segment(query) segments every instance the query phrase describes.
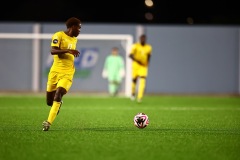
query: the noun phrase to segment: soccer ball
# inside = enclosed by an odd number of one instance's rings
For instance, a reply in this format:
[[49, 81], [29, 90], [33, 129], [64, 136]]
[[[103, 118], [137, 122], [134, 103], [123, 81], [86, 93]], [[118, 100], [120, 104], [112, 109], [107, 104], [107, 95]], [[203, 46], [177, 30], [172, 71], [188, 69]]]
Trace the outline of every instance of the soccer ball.
[[145, 128], [149, 123], [149, 119], [147, 115], [144, 113], [137, 113], [134, 117], [133, 122], [134, 120], [134, 125], [137, 127], [141, 129]]

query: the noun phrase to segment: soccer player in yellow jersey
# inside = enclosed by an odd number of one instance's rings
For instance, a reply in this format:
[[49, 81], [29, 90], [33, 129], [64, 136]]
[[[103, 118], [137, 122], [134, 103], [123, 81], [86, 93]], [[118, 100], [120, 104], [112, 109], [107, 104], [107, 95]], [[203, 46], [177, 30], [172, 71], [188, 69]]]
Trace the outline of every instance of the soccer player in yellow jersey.
[[[148, 73], [148, 68], [150, 60], [152, 50], [152, 46], [150, 44], [146, 43], [146, 38], [147, 38], [145, 34], [142, 34], [139, 39], [140, 41], [138, 42], [133, 44], [132, 47], [129, 57], [132, 59], [132, 92], [131, 99], [134, 100], [137, 98], [137, 102], [141, 102], [144, 94], [146, 84], [146, 80]], [[137, 81], [139, 81], [138, 84], [138, 92], [136, 95], [136, 89]]]
[[70, 88], [72, 84], [73, 78], [75, 71], [74, 62], [74, 58], [79, 56], [80, 52], [76, 48], [77, 41], [77, 37], [80, 33], [81, 26], [81, 22], [78, 18], [72, 17], [65, 22], [66, 26], [66, 31], [59, 31], [53, 34], [51, 43], [51, 47], [50, 52], [53, 57], [53, 63], [49, 71], [47, 84], [46, 91], [46, 97], [47, 105], [51, 107], [47, 120], [43, 122], [43, 131], [48, 131], [51, 125], [59, 112], [60, 108], [62, 104], [62, 100], [63, 96], [67, 93]]

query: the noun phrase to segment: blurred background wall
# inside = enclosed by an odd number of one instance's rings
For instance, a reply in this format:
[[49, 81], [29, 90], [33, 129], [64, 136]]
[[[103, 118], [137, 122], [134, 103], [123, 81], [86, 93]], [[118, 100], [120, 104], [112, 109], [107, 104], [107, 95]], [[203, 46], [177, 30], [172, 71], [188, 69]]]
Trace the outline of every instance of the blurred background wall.
[[[153, 49], [151, 61], [149, 68], [149, 75], [147, 79], [146, 92], [148, 94], [239, 94], [239, 68], [240, 64], [239, 39], [239, 31], [240, 27], [231, 25], [229, 26], [219, 25], [215, 26], [205, 25], [166, 25], [130, 24], [82, 23], [81, 34], [126, 34], [134, 36], [134, 42], [138, 41], [139, 25], [142, 30], [142, 33], [146, 33], [148, 42], [152, 45]], [[33, 77], [33, 39], [8, 39], [0, 38], [0, 91], [33, 91], [32, 85]], [[83, 53], [90, 51], [96, 53], [97, 57], [95, 63], [83, 72], [79, 72], [75, 78], [71, 91], [76, 92], [94, 92], [107, 93], [107, 82], [101, 76], [104, 59], [110, 53], [111, 47], [116, 46], [120, 48], [121, 55], [125, 57], [130, 52], [122, 48], [122, 41], [98, 41], [94, 40], [88, 41], [79, 39], [78, 48]], [[39, 78], [40, 85], [39, 92], [45, 92], [45, 86], [47, 73], [49, 65], [49, 59], [50, 39], [41, 40], [40, 47], [40, 54], [39, 61], [40, 65]], [[17, 22], [2, 22], [0, 25], [0, 33], [34, 33], [34, 22], [23, 23]], [[65, 30], [65, 23], [37, 23], [40, 27], [40, 33], [47, 33], [52, 34], [59, 30]], [[124, 82], [121, 89], [124, 90]], [[77, 63], [81, 63], [80, 59]]]

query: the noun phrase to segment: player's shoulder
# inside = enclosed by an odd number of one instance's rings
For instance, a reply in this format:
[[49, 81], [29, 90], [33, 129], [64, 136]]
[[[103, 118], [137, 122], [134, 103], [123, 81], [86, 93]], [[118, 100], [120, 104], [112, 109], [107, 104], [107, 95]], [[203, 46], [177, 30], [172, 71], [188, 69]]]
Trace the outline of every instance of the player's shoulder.
[[152, 49], [152, 45], [147, 43], [146, 46], [151, 49]]
[[136, 48], [141, 46], [142, 45], [138, 42], [136, 43], [134, 43], [133, 46], [134, 47]]
[[107, 55], [106, 58], [107, 60], [112, 58], [112, 56], [111, 55]]
[[144, 44], [149, 47], [152, 47], [152, 45], [148, 43]]
[[62, 37], [64, 33], [63, 31], [56, 31], [53, 35], [53, 37]]
[[135, 44], [134, 42], [134, 45], [139, 46], [142, 44], [140, 42], [136, 42]]
[[53, 34], [64, 34], [64, 31], [57, 31]]

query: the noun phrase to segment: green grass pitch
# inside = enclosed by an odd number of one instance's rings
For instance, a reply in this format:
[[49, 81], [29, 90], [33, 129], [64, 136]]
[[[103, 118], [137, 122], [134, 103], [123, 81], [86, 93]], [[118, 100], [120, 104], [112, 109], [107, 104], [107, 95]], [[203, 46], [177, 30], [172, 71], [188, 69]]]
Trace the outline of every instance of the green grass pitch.
[[[50, 107], [46, 106], [45, 101], [45, 95], [0, 95], [0, 160], [41, 160], [45, 159], [54, 160], [134, 160], [138, 159], [151, 160], [240, 160], [240, 97], [186, 96], [154, 96], [146, 95], [141, 104], [132, 101], [125, 97], [89, 96], [68, 94], [63, 99], [64, 103], [59, 114], [48, 132], [42, 131], [42, 122], [47, 119]], [[150, 123], [145, 129], [139, 129], [133, 125], [133, 117], [139, 112], [145, 112], [149, 117]]]

